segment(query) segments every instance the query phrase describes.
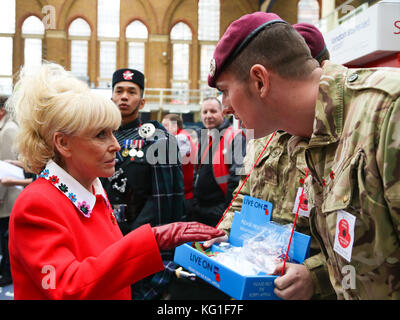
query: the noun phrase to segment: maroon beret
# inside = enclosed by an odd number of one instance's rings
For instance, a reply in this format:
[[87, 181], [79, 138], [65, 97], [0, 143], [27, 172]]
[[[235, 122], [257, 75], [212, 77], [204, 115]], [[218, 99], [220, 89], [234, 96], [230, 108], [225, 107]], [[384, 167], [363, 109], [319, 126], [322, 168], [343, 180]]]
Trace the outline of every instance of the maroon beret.
[[266, 26], [276, 23], [287, 23], [274, 13], [256, 12], [251, 14], [247, 14], [232, 23], [225, 32], [224, 34], [217, 44], [213, 57], [210, 63], [210, 71], [208, 77], [208, 83], [210, 87], [215, 87], [216, 80], [229, 60], [232, 61], [249, 42], [256, 35]]
[[305, 40], [307, 44], [310, 49], [312, 57], [318, 60], [327, 49], [325, 43], [322, 33], [318, 29], [318, 28], [311, 24], [307, 23], [299, 23], [292, 26], [300, 33], [300, 34]]

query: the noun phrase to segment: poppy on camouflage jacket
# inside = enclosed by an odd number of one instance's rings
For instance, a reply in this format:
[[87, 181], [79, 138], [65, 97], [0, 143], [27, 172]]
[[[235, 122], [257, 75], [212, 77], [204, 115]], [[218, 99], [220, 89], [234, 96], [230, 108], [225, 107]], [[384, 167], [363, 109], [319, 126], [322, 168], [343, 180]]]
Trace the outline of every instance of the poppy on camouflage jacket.
[[339, 299], [400, 299], [400, 131], [400, 71], [395, 69], [351, 69], [325, 61], [320, 84], [313, 133], [306, 151], [306, 159], [310, 174], [306, 181], [306, 188], [309, 202], [312, 208], [310, 214], [311, 229], [313, 236], [319, 240], [326, 256], [332, 283]]
[[[299, 137], [294, 137], [284, 131], [277, 131], [252, 172], [221, 223], [218, 227], [229, 233], [235, 211], [240, 211], [244, 196], [248, 195], [271, 202], [273, 207], [271, 220], [281, 224], [293, 223], [296, 210], [295, 199], [304, 182], [306, 167], [304, 151], [308, 143], [307, 139]], [[336, 295], [330, 283], [328, 271], [324, 256], [321, 252], [318, 242], [312, 239], [310, 253], [310, 257], [303, 262], [309, 271], [313, 281], [314, 291], [313, 298], [322, 299], [335, 299]], [[238, 187], [232, 194], [235, 195], [260, 154], [271, 137], [270, 136], [252, 140], [248, 144], [244, 161], [244, 173]], [[310, 229], [307, 214], [299, 215], [296, 224], [296, 231], [310, 235]]]

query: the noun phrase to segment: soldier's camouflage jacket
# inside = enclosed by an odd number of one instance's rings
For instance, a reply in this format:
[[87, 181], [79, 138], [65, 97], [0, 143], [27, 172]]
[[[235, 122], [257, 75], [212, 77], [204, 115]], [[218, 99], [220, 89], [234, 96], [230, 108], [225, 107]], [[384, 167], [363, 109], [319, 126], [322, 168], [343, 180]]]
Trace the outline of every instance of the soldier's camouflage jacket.
[[[307, 164], [311, 174], [306, 180], [306, 188], [309, 201], [312, 207], [310, 215], [311, 230], [314, 237], [318, 239], [322, 245], [327, 261], [332, 283], [339, 298], [346, 299], [400, 299], [400, 112], [400, 71], [395, 69], [352, 69], [326, 62], [323, 67], [323, 74], [321, 78], [313, 133], [306, 151]], [[351, 237], [351, 226], [338, 224], [338, 217], [343, 213], [355, 220], [353, 237]], [[340, 250], [340, 245], [351, 254], [348, 261]]]
[[[224, 218], [218, 227], [229, 233], [235, 211], [240, 211], [243, 199], [246, 195], [273, 202], [272, 221], [283, 224], [293, 223], [297, 206], [294, 210], [296, 196], [304, 180], [306, 166], [304, 152], [308, 143], [307, 139], [292, 136], [279, 130], [274, 136]], [[310, 271], [314, 287], [314, 298], [321, 299], [335, 299], [336, 295], [330, 283], [325, 259], [319, 248], [318, 242], [312, 239], [310, 257], [303, 263]], [[249, 141], [244, 160], [244, 172], [238, 187], [233, 193], [235, 196], [239, 188], [268, 141], [270, 136]], [[310, 235], [310, 230], [307, 216], [299, 216], [296, 225], [296, 231]]]

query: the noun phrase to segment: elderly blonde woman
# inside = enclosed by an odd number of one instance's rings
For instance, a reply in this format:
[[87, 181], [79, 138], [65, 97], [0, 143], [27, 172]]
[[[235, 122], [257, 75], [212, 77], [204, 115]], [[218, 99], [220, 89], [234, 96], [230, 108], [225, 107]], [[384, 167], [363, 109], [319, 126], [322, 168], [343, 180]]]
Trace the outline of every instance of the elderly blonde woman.
[[8, 106], [14, 112], [21, 129], [16, 143], [22, 160], [29, 170], [41, 176], [19, 195], [11, 214], [10, 225], [10, 258], [14, 285], [15, 299], [130, 299], [130, 285], [146, 276], [164, 269], [159, 250], [168, 250], [187, 241], [205, 240], [222, 234], [215, 229], [195, 222], [184, 223], [180, 222], [152, 228], [146, 224], [123, 237], [117, 224], [109, 202], [98, 177], [110, 177], [114, 172], [115, 156], [120, 147], [112, 132], [120, 126], [121, 118], [119, 110], [110, 100], [91, 92], [86, 84], [78, 80], [60, 66], [45, 62], [37, 73], [32, 74], [22, 70]]

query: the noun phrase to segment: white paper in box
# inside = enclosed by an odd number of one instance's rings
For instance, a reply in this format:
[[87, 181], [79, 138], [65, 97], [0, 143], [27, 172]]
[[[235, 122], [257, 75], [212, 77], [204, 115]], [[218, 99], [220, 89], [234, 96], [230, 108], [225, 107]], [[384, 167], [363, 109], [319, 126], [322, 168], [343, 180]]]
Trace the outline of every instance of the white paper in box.
[[[218, 262], [192, 247], [192, 243], [187, 243], [176, 248], [175, 251], [174, 261], [183, 267], [232, 297], [239, 300], [270, 300], [279, 299], [273, 292], [274, 286], [273, 281], [278, 276], [272, 275], [248, 276], [244, 276], [229, 268], [229, 267]], [[233, 221], [229, 241], [232, 246], [242, 246], [244, 240], [257, 235], [262, 228], [275, 228], [278, 232], [282, 232], [287, 229], [275, 223], [270, 223], [273, 206], [270, 202], [254, 198], [249, 196], [244, 196], [242, 207], [240, 212], [236, 212]], [[311, 238], [307, 235], [298, 232], [294, 232], [290, 252], [290, 258], [296, 262], [301, 263], [308, 257]], [[213, 245], [210, 251], [224, 251], [217, 245]]]

